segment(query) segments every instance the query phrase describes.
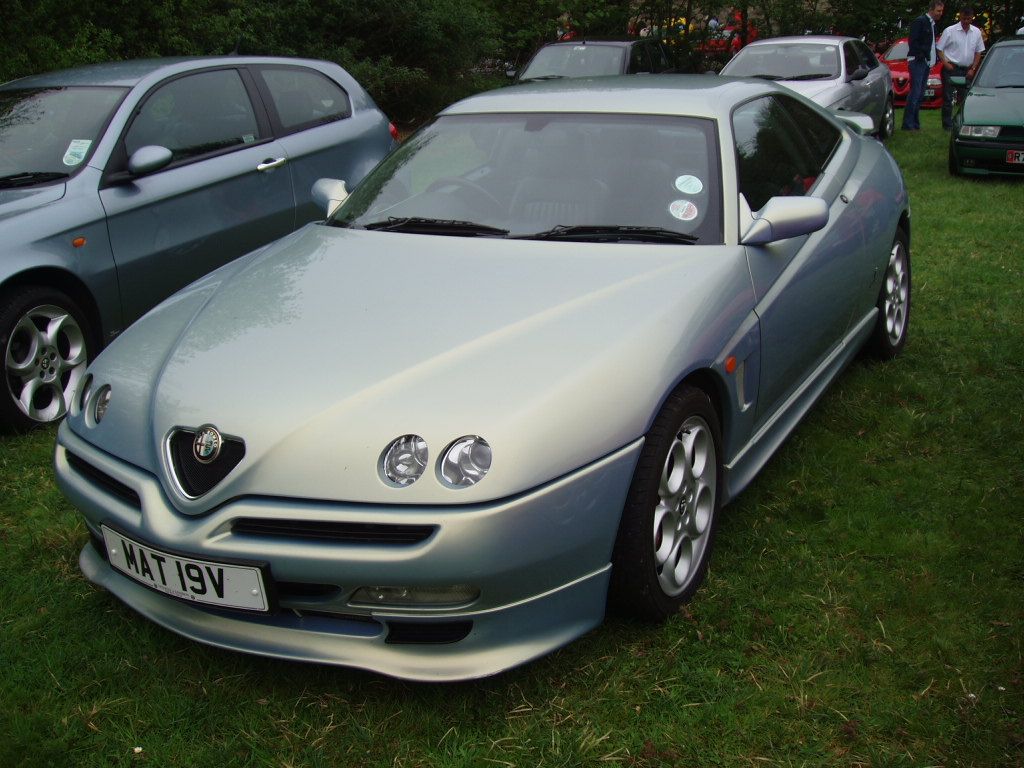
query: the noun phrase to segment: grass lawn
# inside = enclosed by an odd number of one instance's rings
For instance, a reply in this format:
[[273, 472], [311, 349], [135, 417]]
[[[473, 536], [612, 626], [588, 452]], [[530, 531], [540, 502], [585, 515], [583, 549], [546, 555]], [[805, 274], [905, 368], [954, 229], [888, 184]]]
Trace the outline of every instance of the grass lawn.
[[567, 648], [520, 669], [473, 684], [410, 684], [356, 671], [274, 661], [205, 647], [160, 629], [85, 581], [76, 568], [86, 529], [52, 483], [52, 430], [0, 440], [0, 766], [571, 766], [615, 763], [631, 766], [1024, 766], [1024, 182], [952, 179], [946, 172], [946, 142], [937, 111], [929, 111], [918, 134], [897, 133], [891, 144], [911, 189], [914, 285], [910, 340], [903, 357], [888, 365], [859, 360], [846, 372], [748, 490], [724, 514], [709, 580], [689, 608], [663, 627], [644, 627], [614, 619]]

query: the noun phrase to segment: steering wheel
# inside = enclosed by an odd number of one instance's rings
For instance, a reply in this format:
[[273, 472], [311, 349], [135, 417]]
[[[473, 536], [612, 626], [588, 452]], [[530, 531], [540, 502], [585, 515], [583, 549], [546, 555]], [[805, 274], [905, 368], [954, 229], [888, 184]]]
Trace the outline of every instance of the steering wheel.
[[432, 192], [446, 185], [455, 185], [471, 191], [488, 201], [496, 209], [502, 209], [504, 206], [494, 195], [477, 183], [462, 177], [449, 176], [437, 179], [428, 186], [425, 192]]

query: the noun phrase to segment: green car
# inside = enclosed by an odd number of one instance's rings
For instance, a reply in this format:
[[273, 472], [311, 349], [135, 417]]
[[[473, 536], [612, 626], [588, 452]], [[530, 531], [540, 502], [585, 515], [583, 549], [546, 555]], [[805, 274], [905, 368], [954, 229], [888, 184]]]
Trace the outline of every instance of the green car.
[[[952, 175], [1024, 175], [1024, 36], [998, 41], [990, 48], [976, 77], [961, 106], [954, 114], [949, 147], [949, 170]], [[952, 77], [951, 81], [956, 85], [965, 86], [964, 78]]]

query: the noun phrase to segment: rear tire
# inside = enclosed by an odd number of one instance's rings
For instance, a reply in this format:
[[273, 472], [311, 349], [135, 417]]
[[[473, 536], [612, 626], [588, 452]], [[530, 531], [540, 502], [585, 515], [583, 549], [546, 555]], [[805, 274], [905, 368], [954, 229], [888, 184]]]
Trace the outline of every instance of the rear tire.
[[4, 381], [0, 391], [0, 428], [6, 431], [21, 431], [59, 421], [64, 416], [82, 378], [94, 348], [91, 333], [84, 314], [71, 298], [59, 291], [39, 286], [24, 286], [0, 292], [0, 352], [3, 362]]
[[722, 477], [719, 418], [707, 394], [693, 386], [683, 385], [670, 396], [647, 434], [626, 501], [613, 553], [609, 603], [616, 611], [645, 620], [662, 621], [672, 615], [693, 596], [706, 576], [720, 503]]

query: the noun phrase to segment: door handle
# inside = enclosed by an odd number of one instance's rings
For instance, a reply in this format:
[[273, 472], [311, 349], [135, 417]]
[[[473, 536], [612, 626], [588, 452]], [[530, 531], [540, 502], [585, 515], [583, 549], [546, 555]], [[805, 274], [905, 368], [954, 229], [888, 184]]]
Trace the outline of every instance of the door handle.
[[287, 157], [282, 157], [278, 158], [269, 158], [265, 160], [256, 167], [256, 170], [260, 172], [267, 172], [284, 165], [287, 161]]

